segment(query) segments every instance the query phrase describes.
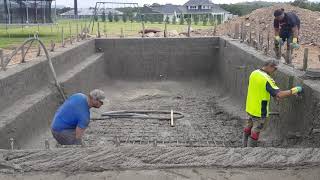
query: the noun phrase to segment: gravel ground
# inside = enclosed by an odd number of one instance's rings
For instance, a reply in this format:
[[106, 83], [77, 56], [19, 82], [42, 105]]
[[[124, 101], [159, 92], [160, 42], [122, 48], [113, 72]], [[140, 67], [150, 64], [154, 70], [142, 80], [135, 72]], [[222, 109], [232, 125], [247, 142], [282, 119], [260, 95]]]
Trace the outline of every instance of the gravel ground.
[[[85, 142], [88, 145], [104, 145], [112, 143], [117, 139], [122, 143], [131, 143], [148, 144], [156, 141], [159, 144], [184, 146], [188, 145], [199, 146], [231, 146], [236, 147], [241, 145], [241, 121], [235, 117], [231, 116], [217, 106], [217, 96], [212, 88], [204, 82], [199, 81], [195, 82], [173, 82], [169, 81], [155, 82], [123, 82], [119, 81], [112, 85], [102, 88], [106, 92], [108, 101], [106, 105], [99, 109], [99, 112], [118, 110], [171, 110], [182, 112], [185, 117], [175, 121], [175, 127], [170, 127], [170, 121], [151, 119], [111, 119], [100, 121], [94, 121], [90, 123], [90, 128], [86, 131]], [[97, 116], [96, 109], [93, 115]]]

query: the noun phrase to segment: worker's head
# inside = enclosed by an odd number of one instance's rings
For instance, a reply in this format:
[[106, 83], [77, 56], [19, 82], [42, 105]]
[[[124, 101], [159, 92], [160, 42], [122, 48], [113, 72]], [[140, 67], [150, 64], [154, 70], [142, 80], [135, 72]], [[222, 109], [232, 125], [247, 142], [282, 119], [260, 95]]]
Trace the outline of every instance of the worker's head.
[[284, 16], [285, 16], [284, 9], [278, 9], [274, 11], [274, 15], [275, 19], [279, 20], [279, 21], [283, 20]]
[[265, 62], [262, 68], [263, 70], [269, 74], [271, 74], [277, 70], [277, 65], [279, 64], [278, 61], [274, 60], [267, 60], [269, 61]]
[[91, 91], [89, 95], [89, 105], [90, 107], [99, 108], [103, 105], [103, 101], [105, 98], [104, 92], [103, 91], [98, 89], [95, 89]]

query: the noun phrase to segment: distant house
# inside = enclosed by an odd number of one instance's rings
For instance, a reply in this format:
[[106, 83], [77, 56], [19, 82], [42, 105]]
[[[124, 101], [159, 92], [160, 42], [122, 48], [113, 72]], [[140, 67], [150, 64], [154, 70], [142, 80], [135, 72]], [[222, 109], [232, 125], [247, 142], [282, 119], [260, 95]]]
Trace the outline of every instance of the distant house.
[[198, 15], [202, 16], [207, 15], [211, 15], [222, 23], [232, 17], [231, 13], [223, 9], [218, 5], [214, 4], [211, 0], [190, 0], [180, 7], [180, 5], [166, 4], [164, 5], [150, 6], [148, 11], [147, 8], [144, 8], [141, 13], [148, 14], [151, 12], [154, 14], [158, 13], [159, 14], [163, 15], [163, 17], [164, 21], [165, 20], [167, 16], [171, 22], [174, 16], [175, 16], [177, 20], [178, 21], [181, 17], [186, 18], [191, 17], [191, 19], [194, 15]]
[[53, 13], [52, 8], [52, 0], [0, 0], [0, 23], [9, 24], [29, 24], [36, 23], [34, 24], [43, 23], [51, 23], [53, 22], [52, 17]]
[[[91, 18], [94, 14], [94, 8], [79, 8], [78, 11], [78, 18]], [[103, 15], [101, 14], [105, 13], [106, 16], [111, 12], [112, 15], [116, 15], [122, 16], [123, 14], [123, 13], [117, 10], [110, 8], [99, 8], [96, 15], [99, 17]], [[64, 13], [60, 14], [60, 17], [63, 18], [71, 18], [71, 19], [75, 18], [74, 11], [75, 10], [71, 10]]]

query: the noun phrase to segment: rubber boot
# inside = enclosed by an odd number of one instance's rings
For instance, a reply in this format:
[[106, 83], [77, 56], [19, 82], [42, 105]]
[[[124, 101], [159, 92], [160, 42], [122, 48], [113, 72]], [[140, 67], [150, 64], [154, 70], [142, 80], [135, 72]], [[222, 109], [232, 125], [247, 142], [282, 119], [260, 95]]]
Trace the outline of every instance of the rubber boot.
[[253, 139], [252, 139], [251, 135], [248, 139], [248, 147], [257, 147], [257, 145], [258, 141]]
[[247, 147], [248, 137], [250, 136], [251, 132], [251, 127], [245, 127], [243, 130], [243, 137], [242, 141], [243, 145], [241, 146], [246, 147]]
[[243, 145], [242, 143], [243, 146], [241, 147], [247, 147], [248, 139], [250, 135], [251, 134], [247, 134], [246, 132], [243, 132], [243, 137], [242, 141]]

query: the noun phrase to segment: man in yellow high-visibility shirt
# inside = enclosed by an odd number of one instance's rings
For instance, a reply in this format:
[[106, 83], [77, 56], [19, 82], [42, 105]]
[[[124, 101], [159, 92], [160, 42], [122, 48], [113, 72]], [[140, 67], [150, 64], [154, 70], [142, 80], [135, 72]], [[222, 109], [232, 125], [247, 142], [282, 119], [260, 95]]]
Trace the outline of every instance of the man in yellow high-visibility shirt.
[[266, 118], [268, 118], [269, 114], [269, 109], [270, 97], [272, 96], [280, 99], [294, 95], [296, 95], [302, 91], [302, 86], [297, 86], [289, 90], [285, 90], [283, 91], [278, 88], [274, 80], [269, 76], [277, 70], [277, 61], [269, 60], [271, 61], [266, 62], [261, 69], [258, 69], [252, 72], [249, 78], [249, 82], [246, 103], [246, 111], [250, 117], [249, 118], [246, 123], [243, 134], [243, 146], [245, 147], [249, 146], [250, 147], [256, 147], [259, 137], [260, 131], [264, 128]]

